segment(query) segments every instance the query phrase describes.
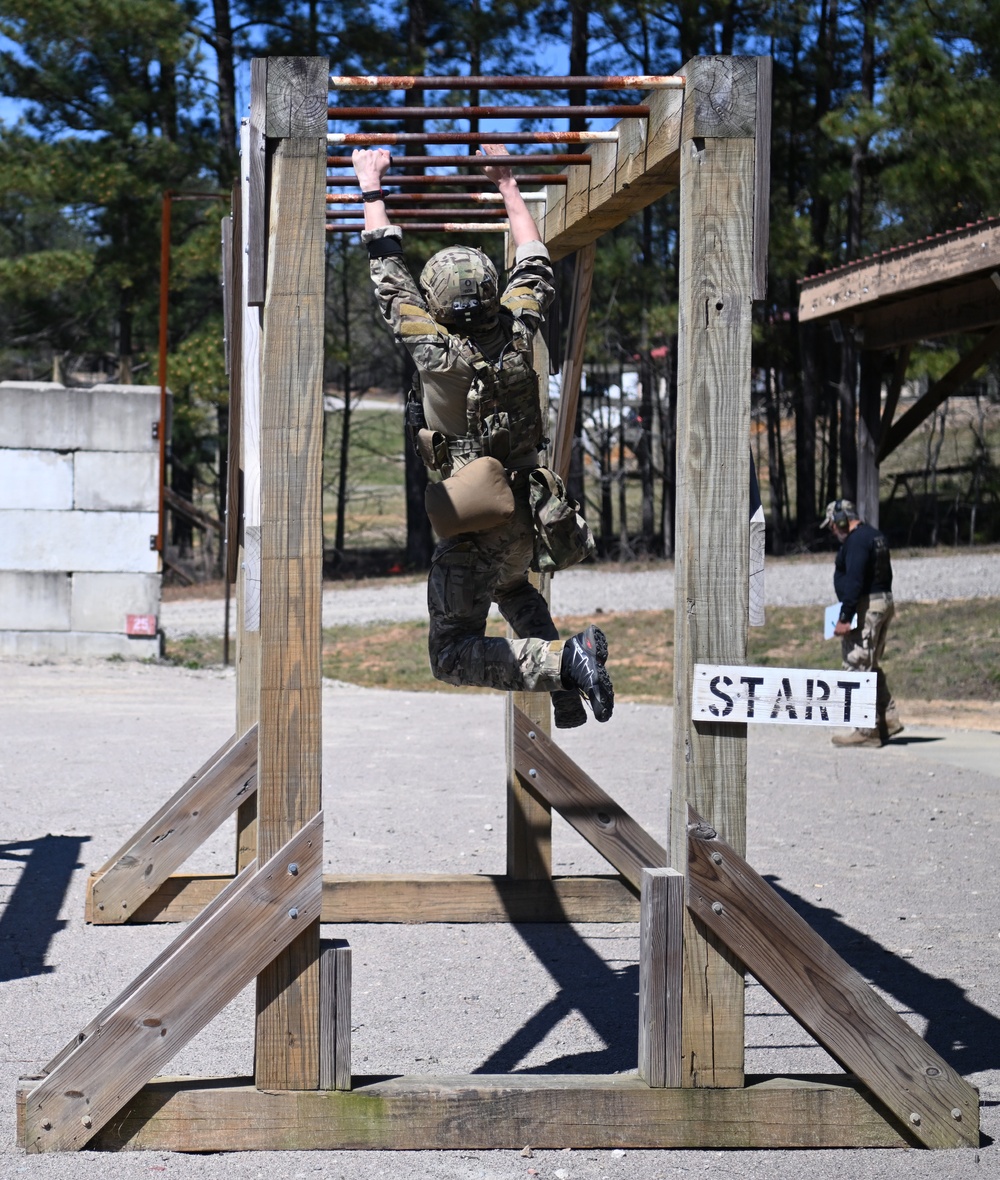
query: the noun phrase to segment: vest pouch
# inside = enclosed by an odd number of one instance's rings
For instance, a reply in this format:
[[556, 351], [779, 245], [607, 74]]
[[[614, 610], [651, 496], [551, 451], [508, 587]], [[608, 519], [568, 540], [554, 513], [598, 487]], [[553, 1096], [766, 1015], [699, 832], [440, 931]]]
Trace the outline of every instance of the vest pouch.
[[549, 573], [565, 569], [593, 555], [597, 547], [589, 526], [579, 513], [577, 503], [567, 495], [562, 479], [555, 472], [540, 466], [529, 474], [529, 496], [534, 528], [534, 557], [531, 568], [538, 572]]
[[417, 431], [416, 438], [416, 447], [417, 453], [426, 466], [432, 470], [439, 470], [450, 465], [450, 458], [446, 436], [442, 433], [425, 427]]
[[442, 538], [447, 539], [463, 533], [481, 532], [498, 527], [510, 521], [515, 511], [514, 497], [505, 468], [498, 460], [489, 456], [483, 456], [464, 466], [447, 479], [426, 485], [425, 508], [435, 532]]

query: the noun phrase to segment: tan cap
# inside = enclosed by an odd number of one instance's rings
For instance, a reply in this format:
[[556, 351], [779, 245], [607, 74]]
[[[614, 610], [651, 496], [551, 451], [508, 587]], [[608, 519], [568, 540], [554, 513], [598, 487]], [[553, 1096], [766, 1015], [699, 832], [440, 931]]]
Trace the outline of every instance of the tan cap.
[[826, 507], [824, 518], [819, 527], [825, 529], [835, 525], [839, 528], [843, 529], [847, 527], [849, 521], [859, 519], [855, 505], [852, 501], [845, 499], [841, 499], [830, 502]]

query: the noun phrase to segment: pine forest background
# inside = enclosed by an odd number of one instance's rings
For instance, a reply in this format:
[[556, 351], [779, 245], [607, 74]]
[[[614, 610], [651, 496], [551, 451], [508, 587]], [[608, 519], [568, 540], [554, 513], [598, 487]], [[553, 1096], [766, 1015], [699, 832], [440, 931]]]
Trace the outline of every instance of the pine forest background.
[[[692, 0], [668, 3], [567, 0], [413, 0], [361, 6], [349, 0], [0, 0], [0, 239], [0, 379], [156, 383], [161, 211], [164, 190], [225, 195], [172, 204], [168, 382], [174, 397], [169, 479], [174, 492], [218, 520], [224, 513], [227, 400], [219, 277], [220, 223], [238, 167], [237, 126], [247, 107], [247, 62], [257, 55], [323, 55], [338, 74], [669, 74], [698, 54], [770, 54], [774, 63], [769, 296], [755, 310], [752, 447], [761, 481], [773, 553], [805, 551], [825, 543], [816, 521], [826, 501], [851, 490], [853, 380], [830, 328], [797, 324], [798, 282], [804, 276], [1000, 213], [1000, 5], [984, 0]], [[601, 239], [598, 246], [575, 479], [605, 557], [623, 559], [672, 556], [672, 423], [676, 318], [677, 207], [670, 194]], [[373, 312], [364, 253], [355, 234], [330, 234], [328, 243], [325, 498], [328, 569], [341, 572], [421, 568], [431, 541], [407, 467], [399, 402], [407, 381], [403, 359]], [[882, 524], [895, 544], [969, 544], [1000, 541], [1000, 372], [993, 366], [953, 397], [881, 468]], [[219, 570], [218, 533], [173, 516], [172, 562], [190, 578], [209, 578]], [[953, 365], [967, 342], [939, 338], [911, 351], [904, 395], [913, 398]], [[559, 266], [560, 301], [547, 328], [551, 356], [561, 357], [573, 260]], [[446, 241], [426, 235], [409, 239], [406, 253], [415, 266]], [[491, 102], [533, 102], [543, 95], [496, 92]], [[592, 96], [592, 101], [635, 101], [627, 94]], [[399, 92], [363, 100], [402, 103]], [[426, 129], [469, 128], [461, 119]]]

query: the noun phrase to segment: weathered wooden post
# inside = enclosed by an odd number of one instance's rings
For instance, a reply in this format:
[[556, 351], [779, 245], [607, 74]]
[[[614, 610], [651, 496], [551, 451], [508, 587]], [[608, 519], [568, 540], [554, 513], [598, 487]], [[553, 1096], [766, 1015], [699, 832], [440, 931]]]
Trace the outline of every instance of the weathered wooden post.
[[[688, 63], [680, 143], [680, 229], [675, 607], [675, 708], [669, 849], [671, 866], [686, 875], [688, 804], [718, 829], [735, 849], [745, 852], [746, 798], [746, 727], [690, 721], [693, 663], [744, 663], [748, 620], [748, 563], [751, 306], [762, 285], [759, 252], [766, 216], [765, 130], [759, 101], [761, 58], [699, 58]], [[743, 1084], [744, 1040], [744, 979], [737, 961], [690, 914], [685, 917], [683, 1021], [683, 1086], [735, 1087]]]
[[[259, 864], [273, 855], [321, 809], [321, 667], [322, 508], [321, 499], [326, 144], [329, 66], [325, 58], [270, 58], [254, 75], [253, 109], [259, 109], [263, 81], [267, 183], [267, 266], [263, 308], [261, 377], [260, 664], [257, 850]], [[261, 1089], [308, 1090], [319, 1086], [319, 920], [310, 924], [258, 978], [256, 1080]]]

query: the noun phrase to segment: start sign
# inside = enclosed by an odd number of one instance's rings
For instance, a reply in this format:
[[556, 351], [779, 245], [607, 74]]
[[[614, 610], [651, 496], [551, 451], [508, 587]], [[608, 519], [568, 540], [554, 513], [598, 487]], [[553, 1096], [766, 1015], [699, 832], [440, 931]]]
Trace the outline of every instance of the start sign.
[[727, 666], [695, 664], [691, 716], [694, 721], [781, 723], [873, 728], [876, 723], [876, 674], [844, 671], [788, 669], [767, 667]]

